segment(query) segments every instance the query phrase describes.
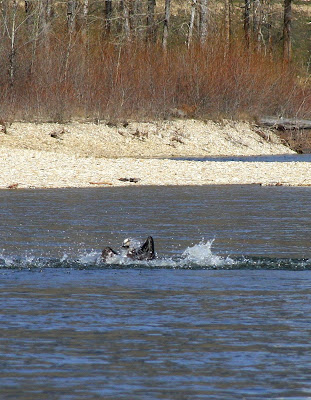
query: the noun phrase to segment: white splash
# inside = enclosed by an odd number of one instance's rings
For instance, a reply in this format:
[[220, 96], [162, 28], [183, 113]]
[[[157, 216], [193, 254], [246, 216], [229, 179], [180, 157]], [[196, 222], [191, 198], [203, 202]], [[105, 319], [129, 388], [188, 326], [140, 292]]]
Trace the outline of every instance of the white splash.
[[77, 258], [77, 262], [84, 265], [96, 265], [100, 263], [101, 261], [101, 254], [97, 251], [91, 251], [90, 253], [86, 253], [81, 255]]
[[126, 252], [122, 248], [120, 253], [112, 256], [107, 261], [108, 264], [115, 265], [120, 265], [124, 266], [128, 265], [145, 266], [159, 268], [190, 268], [194, 266], [200, 267], [213, 266], [218, 267], [231, 265], [235, 262], [229, 257], [224, 258], [218, 255], [213, 254], [211, 248], [214, 240], [206, 241], [202, 240], [199, 244], [186, 248], [182, 254], [171, 257], [156, 257], [156, 259], [148, 261], [134, 261], [126, 256]]
[[186, 248], [182, 255], [182, 263], [185, 264], [189, 263], [201, 266], [217, 266], [230, 265], [234, 262], [230, 257], [224, 258], [220, 256], [216, 255], [212, 253], [212, 245], [215, 239], [204, 242], [203, 239], [199, 244], [195, 244], [194, 246]]
[[14, 257], [12, 256], [4, 255], [2, 252], [0, 255], [1, 265], [2, 265], [6, 267], [10, 267], [14, 265], [15, 261]]
[[26, 267], [31, 264], [35, 262], [36, 259], [34, 255], [26, 253], [26, 254], [18, 256], [11, 255], [7, 255], [4, 252], [0, 253], [0, 265], [5, 267], [8, 268], [14, 267], [17, 265], [20, 267]]
[[200, 267], [213, 267], [220, 268], [236, 263], [229, 257], [223, 257], [213, 253], [212, 248], [213, 240], [202, 240], [201, 242], [192, 246], [186, 248], [183, 252], [179, 252], [175, 255], [169, 256], [158, 254], [154, 260], [146, 261], [141, 261], [133, 260], [127, 256], [127, 249], [120, 249], [120, 252], [110, 258], [104, 263], [100, 251], [96, 250], [82, 250], [78, 256], [73, 258], [66, 252], [59, 259], [49, 258], [41, 256], [37, 257], [28, 252], [20, 256], [7, 255], [4, 251], [0, 251], [0, 267], [9, 268], [20, 268], [51, 267], [55, 266], [59, 267], [59, 262], [65, 267], [79, 265], [89, 267], [96, 266], [100, 267], [106, 264], [125, 267], [162, 268], [183, 268], [188, 269]]
[[64, 262], [68, 260], [69, 258], [68, 254], [66, 253], [65, 252], [61, 258], [60, 257], [60, 262]]

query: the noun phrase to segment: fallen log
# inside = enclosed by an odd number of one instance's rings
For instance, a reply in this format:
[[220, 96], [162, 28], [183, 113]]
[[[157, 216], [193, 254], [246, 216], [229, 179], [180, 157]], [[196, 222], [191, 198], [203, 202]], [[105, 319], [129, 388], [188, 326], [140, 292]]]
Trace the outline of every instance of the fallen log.
[[275, 129], [280, 130], [294, 130], [311, 129], [311, 120], [298, 119], [294, 118], [286, 118], [266, 117], [262, 117], [257, 120], [258, 125], [275, 128]]
[[109, 182], [91, 182], [90, 180], [89, 184], [96, 185], [113, 185], [113, 183]]

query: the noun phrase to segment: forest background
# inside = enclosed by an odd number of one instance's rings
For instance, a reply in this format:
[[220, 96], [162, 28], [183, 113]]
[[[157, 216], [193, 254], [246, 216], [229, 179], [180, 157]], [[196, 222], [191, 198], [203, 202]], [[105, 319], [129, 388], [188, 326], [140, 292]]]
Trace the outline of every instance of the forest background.
[[224, 118], [247, 119], [268, 115], [288, 117], [311, 118], [311, 1], [271, 0], [71, 0], [64, 1], [47, 0], [0, 0], [0, 119], [7, 121], [14, 120], [63, 122], [74, 119], [87, 121], [127, 119], [165, 119], [175, 115], [205, 119], [219, 119]]

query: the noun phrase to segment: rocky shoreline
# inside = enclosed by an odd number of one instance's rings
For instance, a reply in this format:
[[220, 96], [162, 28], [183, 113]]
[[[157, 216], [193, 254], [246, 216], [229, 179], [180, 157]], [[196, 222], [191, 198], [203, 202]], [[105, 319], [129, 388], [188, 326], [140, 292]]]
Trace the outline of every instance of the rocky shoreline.
[[109, 124], [74, 123], [60, 125], [54, 124], [14, 123], [7, 128], [7, 133], [0, 133], [0, 189], [91, 187], [135, 186], [148, 185], [200, 185], [223, 184], [245, 184], [307, 186], [311, 185], [311, 162], [238, 162], [196, 161], [176, 160], [171, 157], [243, 156], [249, 155], [294, 154], [293, 150], [283, 144], [280, 139], [270, 130], [257, 127], [248, 123], [227, 121], [220, 123], [189, 120], [177, 120], [160, 122]]

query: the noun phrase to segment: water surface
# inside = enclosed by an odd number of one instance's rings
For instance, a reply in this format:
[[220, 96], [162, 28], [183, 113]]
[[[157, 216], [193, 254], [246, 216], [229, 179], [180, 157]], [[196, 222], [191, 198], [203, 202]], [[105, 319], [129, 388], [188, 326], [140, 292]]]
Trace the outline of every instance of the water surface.
[[[0, 399], [82, 399], [306, 399], [311, 397], [310, 371], [311, 359], [310, 331], [311, 273], [311, 256], [310, 241], [311, 223], [310, 188], [239, 186], [210, 186], [206, 187], [169, 187], [4, 191], [0, 191], [0, 236], [1, 240], [0, 269]], [[148, 263], [129, 263], [121, 259], [107, 265], [100, 261], [100, 249], [108, 244], [117, 249], [126, 236], [143, 239], [150, 234], [154, 236], [158, 259]]]
[[230, 161], [241, 162], [311, 162], [311, 153], [301, 154], [295, 153], [293, 154], [266, 155], [250, 156], [218, 156], [196, 157], [181, 157], [173, 158], [179, 160], [200, 161], [209, 161], [226, 162]]

